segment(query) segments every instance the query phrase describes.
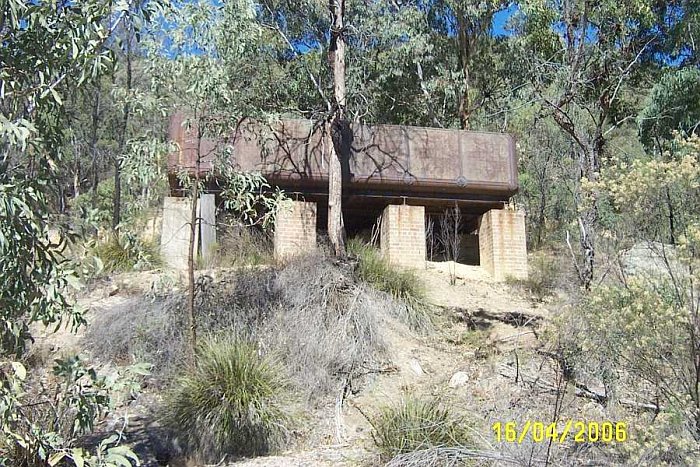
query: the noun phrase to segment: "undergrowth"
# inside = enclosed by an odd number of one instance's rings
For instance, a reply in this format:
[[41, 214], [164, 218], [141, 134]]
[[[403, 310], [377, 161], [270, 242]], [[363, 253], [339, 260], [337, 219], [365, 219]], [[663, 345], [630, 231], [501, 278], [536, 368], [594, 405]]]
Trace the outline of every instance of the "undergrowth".
[[171, 389], [166, 394], [162, 417], [162, 423], [177, 439], [181, 447], [188, 453], [205, 462], [218, 462], [227, 454], [240, 455], [258, 455], [276, 451], [285, 444], [290, 418], [283, 407], [288, 400], [287, 384], [278, 365], [267, 357], [260, 356], [254, 344], [241, 340], [211, 338], [205, 340], [198, 350], [196, 364], [176, 378]]
[[510, 285], [522, 288], [529, 293], [532, 298], [535, 302], [542, 302], [553, 295], [556, 287], [557, 281], [559, 277], [559, 270], [555, 260], [543, 254], [539, 254], [530, 259], [528, 279], [522, 280], [508, 278], [507, 281]]
[[356, 257], [358, 262], [356, 272], [359, 279], [367, 283], [377, 290], [390, 294], [393, 298], [404, 303], [406, 307], [405, 319], [413, 330], [425, 330], [431, 326], [430, 311], [426, 299], [424, 287], [414, 271], [407, 269], [401, 269], [391, 265], [385, 260], [375, 248], [359, 239], [355, 238], [348, 241], [347, 248], [350, 255]]
[[451, 410], [441, 404], [438, 399], [420, 399], [413, 396], [409, 396], [396, 405], [384, 407], [370, 422], [373, 428], [372, 437], [384, 460], [389, 460], [398, 455], [438, 447], [463, 447], [471, 444], [463, 419], [453, 414]]
[[219, 242], [212, 247], [212, 251], [207, 252], [204, 258], [198, 257], [197, 269], [210, 269], [220, 267], [254, 266], [273, 263], [273, 249], [270, 237], [263, 231], [248, 227], [231, 226], [218, 232]]
[[133, 234], [129, 232], [125, 232], [118, 235], [111, 235], [105, 240], [97, 243], [93, 250], [93, 254], [101, 259], [104, 266], [104, 272], [121, 272], [133, 270], [142, 270], [151, 269], [161, 264], [160, 253], [155, 243], [143, 241]]
[[[321, 256], [296, 258], [281, 269], [267, 268], [219, 272], [216, 280], [206, 275], [199, 275], [197, 281], [196, 311], [198, 331], [202, 334], [218, 333], [253, 342], [267, 355], [279, 355], [296, 390], [308, 401], [317, 401], [337, 392], [339, 387], [350, 379], [357, 388], [371, 371], [386, 360], [382, 327], [388, 318], [408, 323], [406, 304], [355, 279], [351, 268], [336, 265]], [[187, 340], [185, 293], [168, 291], [146, 297], [138, 297], [117, 308], [103, 310], [88, 329], [87, 338], [96, 356], [110, 361], [146, 361], [152, 363], [157, 385], [169, 380], [182, 364]]]

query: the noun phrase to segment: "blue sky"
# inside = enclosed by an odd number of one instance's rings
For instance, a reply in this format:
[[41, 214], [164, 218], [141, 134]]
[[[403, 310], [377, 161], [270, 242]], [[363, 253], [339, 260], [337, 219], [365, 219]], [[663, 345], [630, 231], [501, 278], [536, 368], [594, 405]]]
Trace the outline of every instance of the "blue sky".
[[508, 19], [517, 11], [517, 7], [515, 5], [511, 5], [506, 9], [501, 11], [495, 14], [492, 23], [492, 31], [495, 36], [506, 36], [510, 34], [506, 28]]

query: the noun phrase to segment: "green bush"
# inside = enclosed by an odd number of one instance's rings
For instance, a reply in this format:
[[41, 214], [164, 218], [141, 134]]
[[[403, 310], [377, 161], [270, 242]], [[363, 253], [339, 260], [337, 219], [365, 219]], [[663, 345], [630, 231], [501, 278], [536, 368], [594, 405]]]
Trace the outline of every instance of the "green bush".
[[77, 197], [71, 200], [70, 205], [70, 209], [73, 216], [76, 221], [92, 224], [102, 227], [107, 227], [111, 225], [113, 211], [114, 183], [113, 179], [109, 179], [103, 181], [98, 184], [96, 192], [88, 191], [82, 193]]
[[284, 403], [287, 399], [287, 384], [279, 369], [270, 359], [260, 356], [255, 346], [245, 341], [225, 339], [212, 339], [204, 342], [198, 349], [196, 364], [177, 378], [166, 396], [162, 418], [163, 424], [178, 441], [187, 453], [193, 454], [204, 462], [221, 460], [225, 455], [257, 455], [276, 450], [284, 444], [289, 418], [283, 409]]
[[107, 240], [97, 243], [94, 249], [94, 255], [100, 258], [104, 266], [105, 272], [119, 272], [123, 271], [149, 269], [160, 265], [160, 256], [157, 246], [150, 242], [144, 242], [130, 232], [124, 232], [118, 235], [110, 235]]
[[373, 439], [381, 454], [384, 459], [390, 459], [401, 454], [438, 447], [463, 447], [469, 445], [470, 441], [466, 429], [466, 424], [462, 418], [454, 416], [449, 409], [443, 407], [437, 399], [419, 399], [412, 396], [403, 400], [397, 406], [388, 406], [382, 409], [378, 415], [371, 420], [373, 428]]
[[540, 254], [530, 260], [528, 279], [524, 280], [508, 279], [508, 283], [512, 285], [521, 287], [530, 294], [534, 301], [541, 302], [553, 295], [555, 290], [560, 271], [555, 260], [547, 256]]
[[406, 304], [408, 313], [408, 324], [415, 329], [422, 329], [430, 325], [430, 320], [423, 285], [415, 273], [410, 270], [404, 270], [393, 267], [385, 260], [381, 256], [377, 250], [371, 246], [358, 239], [350, 239], [347, 245], [348, 252], [357, 258], [358, 262], [356, 273], [359, 279], [369, 284], [376, 289], [389, 294], [394, 298], [402, 301]]

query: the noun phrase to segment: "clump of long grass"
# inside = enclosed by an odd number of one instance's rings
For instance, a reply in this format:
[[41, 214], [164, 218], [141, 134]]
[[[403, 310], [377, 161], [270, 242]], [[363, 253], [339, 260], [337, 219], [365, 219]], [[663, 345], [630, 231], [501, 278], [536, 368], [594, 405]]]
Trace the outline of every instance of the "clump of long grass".
[[93, 252], [103, 263], [105, 272], [121, 272], [133, 270], [138, 270], [149, 269], [157, 266], [161, 264], [160, 253], [154, 243], [143, 241], [133, 234], [129, 232], [125, 232], [118, 235], [111, 235], [105, 240], [97, 243]]
[[[351, 268], [336, 264], [320, 256], [294, 258], [279, 271], [271, 267], [220, 272], [215, 279], [205, 274], [199, 277], [195, 300], [198, 331], [203, 335], [209, 333], [223, 333], [236, 338], [254, 342], [264, 354], [278, 355], [290, 378], [290, 382], [306, 401], [319, 402], [331, 394], [335, 395], [348, 380], [357, 388], [373, 374], [372, 370], [386, 363], [386, 347], [383, 328], [388, 319], [409, 324], [409, 306], [357, 279]], [[152, 296], [135, 298], [123, 306], [102, 310], [91, 325], [86, 336], [96, 357], [106, 360], [146, 361], [152, 363], [155, 383], [167, 383], [181, 365], [186, 347], [187, 331], [184, 293], [169, 292]]]
[[370, 421], [373, 428], [372, 437], [383, 459], [388, 460], [399, 455], [439, 447], [465, 447], [471, 444], [466, 428], [466, 423], [462, 418], [455, 415], [436, 398], [425, 399], [409, 396], [395, 405], [382, 408], [378, 414]]
[[349, 240], [347, 247], [349, 253], [357, 258], [358, 262], [356, 272], [359, 279], [367, 283], [377, 290], [390, 294], [393, 298], [404, 303], [406, 307], [401, 318], [414, 330], [424, 330], [431, 325], [429, 307], [426, 299], [424, 286], [414, 271], [407, 269], [400, 269], [389, 264], [375, 248], [359, 239], [355, 238]]
[[162, 415], [162, 422], [185, 451], [204, 462], [218, 461], [227, 456], [244, 456], [265, 454], [276, 450], [283, 446], [286, 440], [290, 418], [284, 408], [288, 400], [287, 383], [278, 365], [267, 357], [261, 356], [255, 346], [242, 340], [210, 338], [205, 340], [199, 347], [196, 358], [196, 363], [177, 378], [166, 395]]

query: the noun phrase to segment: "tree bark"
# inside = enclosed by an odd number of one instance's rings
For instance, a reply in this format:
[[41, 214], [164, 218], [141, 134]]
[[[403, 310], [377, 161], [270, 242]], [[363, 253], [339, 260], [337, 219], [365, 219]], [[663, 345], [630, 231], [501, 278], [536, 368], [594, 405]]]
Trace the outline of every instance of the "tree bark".
[[197, 148], [194, 172], [195, 170], [194, 179], [191, 190], [190, 232], [188, 248], [188, 290], [187, 307], [189, 330], [189, 351], [190, 363], [194, 363], [195, 359], [197, 342], [197, 331], [195, 309], [195, 257], [197, 246], [197, 209], [199, 193], [199, 179], [201, 156], [201, 149], [202, 133], [199, 125], [197, 125]]
[[121, 220], [121, 188], [120, 179], [121, 175], [120, 158], [124, 150], [130, 112], [130, 92], [132, 88], [131, 39], [131, 28], [127, 27], [126, 50], [126, 84], [127, 94], [125, 103], [123, 109], [123, 116], [118, 145], [118, 153], [115, 158], [114, 165], [115, 170], [114, 177], [114, 190], [112, 227], [116, 230]]
[[[586, 290], [590, 289], [594, 277], [595, 257], [595, 231], [598, 220], [598, 202], [596, 193], [586, 194], [592, 199], [586, 200], [584, 208], [580, 210], [578, 220], [580, 233], [579, 240], [581, 251], [583, 256], [580, 271], [580, 281]], [[588, 151], [582, 150], [579, 161], [579, 166], [582, 173], [582, 178], [591, 181], [597, 180], [600, 167], [600, 161], [603, 141], [594, 143]]]
[[98, 165], [97, 161], [98, 157], [97, 150], [97, 145], [99, 122], [100, 94], [99, 80], [95, 87], [93, 104], [92, 109], [92, 122], [90, 148], [92, 169], [92, 187], [93, 199], [97, 198], [96, 197], [99, 180]]
[[329, 171], [328, 220], [328, 233], [335, 255], [342, 258], [346, 256], [342, 210], [342, 194], [343, 178], [342, 161], [343, 153], [346, 100], [345, 65], [345, 43], [344, 18], [345, 0], [329, 0], [329, 6], [332, 24], [329, 52], [329, 59], [332, 71], [334, 92], [334, 106], [329, 131], [332, 142], [330, 146]]

